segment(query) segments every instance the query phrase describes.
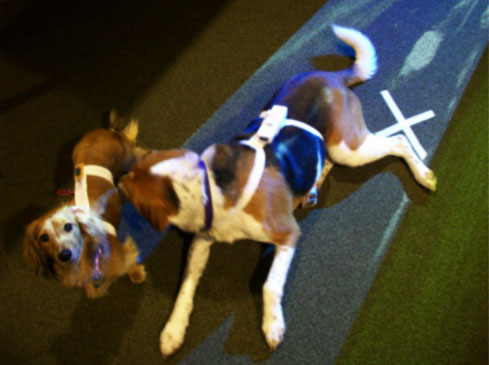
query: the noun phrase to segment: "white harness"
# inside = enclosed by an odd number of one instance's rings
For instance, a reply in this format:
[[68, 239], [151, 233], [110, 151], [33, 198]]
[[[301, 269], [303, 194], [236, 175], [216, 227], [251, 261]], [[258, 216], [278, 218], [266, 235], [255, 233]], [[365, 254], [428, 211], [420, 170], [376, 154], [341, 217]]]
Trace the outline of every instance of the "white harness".
[[[240, 143], [250, 147], [255, 150], [255, 161], [247, 181], [240, 198], [234, 209], [239, 210], [245, 207], [255, 192], [265, 169], [265, 154], [264, 147], [268, 144], [270, 144], [283, 127], [292, 126], [302, 129], [318, 137], [323, 141], [323, 136], [316, 129], [305, 123], [291, 119], [287, 119], [288, 107], [275, 104], [271, 109], [262, 112], [260, 116], [263, 120], [257, 132], [249, 140], [240, 141]], [[321, 170], [316, 177], [319, 178]]]
[[[114, 184], [113, 176], [111, 172], [106, 168], [101, 166], [95, 165], [85, 165], [82, 163], [75, 166], [75, 205], [86, 209], [90, 209], [90, 205], [87, 188], [87, 177], [88, 175], [100, 177], [108, 181], [112, 184]], [[108, 233], [117, 236], [116, 230], [114, 226], [109, 222], [103, 221], [104, 226], [105, 226]]]

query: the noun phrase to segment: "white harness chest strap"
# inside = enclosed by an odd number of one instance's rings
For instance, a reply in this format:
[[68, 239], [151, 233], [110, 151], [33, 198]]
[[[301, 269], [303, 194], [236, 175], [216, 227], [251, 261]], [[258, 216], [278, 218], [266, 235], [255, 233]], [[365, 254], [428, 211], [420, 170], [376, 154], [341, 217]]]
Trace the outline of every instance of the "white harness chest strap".
[[263, 174], [265, 167], [265, 153], [264, 149], [266, 145], [272, 142], [275, 137], [283, 127], [289, 126], [293, 126], [304, 130], [315, 135], [323, 140], [323, 136], [316, 129], [305, 123], [291, 119], [287, 119], [287, 115], [288, 107], [275, 104], [270, 110], [264, 111], [259, 116], [264, 119], [257, 132], [249, 140], [240, 141], [240, 143], [250, 147], [255, 150], [255, 161], [247, 181], [240, 198], [235, 208], [236, 210], [240, 210], [246, 206], [255, 192]]
[[[111, 171], [104, 167], [96, 165], [85, 165], [82, 163], [75, 166], [75, 205], [86, 209], [90, 209], [90, 203], [88, 195], [87, 184], [87, 177], [88, 175], [100, 177], [108, 181], [113, 185], [114, 181]], [[111, 224], [109, 222], [103, 221], [104, 224], [108, 233], [117, 236], [116, 228]]]

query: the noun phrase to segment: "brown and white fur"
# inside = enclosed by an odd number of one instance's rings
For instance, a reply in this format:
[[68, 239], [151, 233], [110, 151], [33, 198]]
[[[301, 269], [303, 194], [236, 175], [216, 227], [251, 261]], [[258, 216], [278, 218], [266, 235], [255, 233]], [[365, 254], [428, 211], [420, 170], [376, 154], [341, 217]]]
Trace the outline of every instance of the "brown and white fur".
[[[40, 275], [54, 276], [66, 286], [80, 286], [84, 288], [88, 297], [94, 298], [105, 294], [109, 286], [119, 277], [127, 273], [133, 282], [140, 283], [145, 280], [146, 273], [143, 265], [137, 264], [138, 250], [130, 236], [123, 245], [114, 234], [107, 231], [105, 221], [117, 229], [121, 214], [121, 200], [116, 186], [102, 177], [88, 175], [86, 188], [90, 209], [78, 207], [72, 203], [57, 208], [43, 215], [28, 225], [23, 244], [23, 258]], [[110, 129], [100, 128], [86, 134], [75, 146], [72, 157], [75, 167], [80, 164], [102, 166], [109, 170], [115, 180], [128, 171], [146, 153], [135, 144], [138, 131], [138, 122], [133, 120], [123, 129], [121, 120], [114, 111], [110, 113]], [[101, 283], [93, 281], [95, 266]]]
[[[210, 248], [215, 241], [230, 242], [241, 239], [248, 239], [275, 244], [276, 250], [271, 268], [263, 288], [263, 317], [262, 328], [267, 344], [273, 350], [283, 341], [285, 326], [281, 303], [284, 285], [300, 233], [299, 226], [292, 211], [308, 198], [308, 193], [295, 194], [273, 156], [267, 155], [267, 164], [257, 189], [245, 207], [237, 208], [255, 158], [254, 150], [235, 142], [212, 145], [200, 155], [188, 150], [155, 151], [133, 167], [132, 171], [121, 179], [119, 186], [136, 207], [156, 228], [163, 230], [171, 223], [184, 230], [196, 233], [189, 252], [186, 271], [173, 311], [160, 337], [161, 353], [165, 357], [173, 353], [182, 345], [193, 307], [193, 299], [197, 285], [208, 260]], [[296, 76], [285, 83], [268, 104], [288, 106], [288, 117], [306, 123], [319, 131], [323, 137], [328, 158], [315, 185], [319, 187], [334, 163], [351, 166], [360, 166], [380, 159], [388, 155], [404, 158], [418, 183], [431, 190], [435, 190], [436, 180], [432, 171], [416, 156], [406, 138], [400, 135], [388, 138], [375, 136], [366, 128], [359, 99], [347, 86], [370, 79], [376, 71], [376, 58], [375, 49], [367, 37], [356, 30], [334, 26], [333, 30], [339, 38], [356, 50], [356, 61], [350, 69], [337, 72], [313, 72]], [[215, 221], [208, 230], [202, 231], [206, 217], [203, 187], [205, 176], [199, 165], [201, 158], [207, 165]], [[316, 151], [304, 152], [302, 159], [306, 160], [317, 156]]]

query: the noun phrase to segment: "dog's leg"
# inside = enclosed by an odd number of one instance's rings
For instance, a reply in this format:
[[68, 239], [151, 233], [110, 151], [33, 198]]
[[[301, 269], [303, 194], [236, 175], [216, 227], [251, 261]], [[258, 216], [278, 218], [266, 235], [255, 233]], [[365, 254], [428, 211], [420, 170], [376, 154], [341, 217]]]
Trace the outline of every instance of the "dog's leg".
[[146, 273], [144, 265], [139, 264], [131, 267], [128, 272], [128, 275], [132, 283], [139, 284], [144, 282], [146, 278]]
[[328, 147], [328, 151], [332, 159], [338, 163], [353, 167], [363, 165], [380, 159], [386, 156], [391, 155], [403, 158], [408, 165], [418, 183], [432, 191], [436, 190], [436, 185], [437, 181], [433, 171], [428, 168], [419, 158], [413, 150], [405, 136], [401, 135], [397, 135], [392, 137], [382, 137], [371, 134], [370, 133], [356, 150], [352, 150], [344, 143], [337, 145]]
[[210, 250], [213, 240], [197, 235], [196, 235], [191, 245], [189, 253], [183, 281], [171, 315], [160, 337], [160, 349], [162, 354], [165, 358], [172, 354], [179, 349], [183, 342], [191, 313], [193, 308], [194, 295], [200, 278], [207, 263]]
[[266, 281], [263, 287], [263, 301], [264, 307], [262, 329], [268, 346], [273, 350], [282, 342], [286, 329], [281, 302], [284, 288], [289, 268], [291, 264], [295, 251], [295, 245], [299, 235], [298, 231], [297, 233], [292, 233], [287, 244], [283, 245], [277, 245], [273, 262]]
[[125, 261], [124, 266], [131, 281], [136, 284], [139, 284], [145, 281], [146, 277], [146, 273], [144, 265], [137, 264], [137, 260], [139, 255], [139, 251], [132, 237], [128, 236], [122, 246], [124, 254]]
[[325, 160], [325, 163], [320, 176], [318, 180], [307, 196], [303, 200], [301, 204], [301, 208], [308, 208], [314, 206], [317, 202], [319, 191], [324, 181], [328, 174], [331, 170], [333, 168], [334, 164], [328, 156]]

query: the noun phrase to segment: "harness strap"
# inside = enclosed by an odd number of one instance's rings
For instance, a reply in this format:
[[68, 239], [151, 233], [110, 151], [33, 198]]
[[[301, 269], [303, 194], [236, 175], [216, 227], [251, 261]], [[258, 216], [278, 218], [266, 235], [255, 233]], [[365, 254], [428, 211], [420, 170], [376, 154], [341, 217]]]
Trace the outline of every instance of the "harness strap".
[[[114, 186], [114, 180], [111, 171], [106, 168], [102, 166], [94, 165], [85, 165], [82, 163], [75, 165], [75, 205], [82, 207], [86, 209], [90, 209], [90, 203], [88, 195], [87, 187], [87, 177], [88, 175], [101, 177], [109, 182]], [[105, 227], [108, 233], [115, 236], [117, 235], [115, 227], [109, 222], [103, 221]]]
[[286, 118], [288, 108], [285, 106], [276, 105], [267, 111], [263, 111], [259, 116], [264, 119], [259, 129], [250, 139], [238, 142], [255, 150], [255, 160], [247, 181], [240, 198], [234, 210], [239, 210], [245, 207], [249, 202], [256, 190], [263, 174], [266, 161], [264, 148], [268, 144], [272, 142], [274, 137], [279, 133], [281, 129], [287, 126], [291, 126], [302, 129], [318, 137], [323, 141], [323, 137], [318, 130], [305, 123], [295, 120]]
[[213, 217], [213, 211], [212, 196], [210, 188], [210, 185], [206, 163], [201, 159], [200, 159], [198, 167], [202, 170], [204, 175], [203, 180], [203, 184], [202, 191], [204, 199], [205, 218], [205, 222], [203, 227], [201, 228], [201, 232], [207, 231], [212, 227]]

